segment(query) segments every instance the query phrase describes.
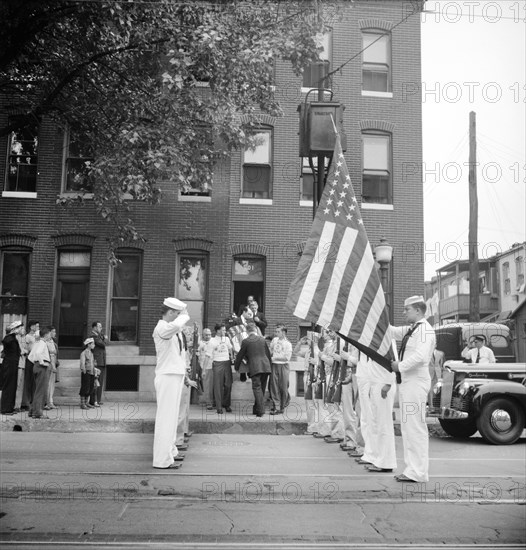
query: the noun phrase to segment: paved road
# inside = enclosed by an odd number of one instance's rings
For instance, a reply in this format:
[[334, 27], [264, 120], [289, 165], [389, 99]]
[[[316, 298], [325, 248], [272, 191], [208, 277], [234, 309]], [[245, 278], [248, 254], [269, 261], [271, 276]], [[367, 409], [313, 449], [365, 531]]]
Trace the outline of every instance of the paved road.
[[[526, 439], [507, 447], [486, 446], [478, 437], [462, 443], [449, 439], [431, 438], [431, 480], [425, 484], [399, 484], [390, 473], [373, 474], [365, 471], [335, 445], [329, 445], [307, 436], [279, 436], [240, 434], [194, 434], [182, 469], [168, 472], [151, 469], [152, 434], [126, 433], [84, 433], [2, 432], [0, 457], [2, 476], [0, 533], [3, 542], [27, 543], [27, 549], [58, 542], [105, 544], [119, 542], [161, 546], [167, 542], [184, 547], [208, 547], [221, 543], [229, 547], [262, 546], [335, 548], [340, 545], [432, 543], [457, 544], [523, 545], [526, 538]], [[397, 437], [397, 453], [402, 464], [401, 438]]]

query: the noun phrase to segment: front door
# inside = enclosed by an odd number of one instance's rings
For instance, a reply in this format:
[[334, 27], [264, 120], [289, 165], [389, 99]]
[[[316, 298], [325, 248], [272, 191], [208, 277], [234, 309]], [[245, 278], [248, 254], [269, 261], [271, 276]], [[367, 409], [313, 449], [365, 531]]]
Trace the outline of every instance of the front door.
[[82, 348], [84, 340], [87, 334], [87, 309], [88, 281], [78, 282], [59, 281], [60, 295], [58, 333], [58, 341], [59, 349], [68, 348]]

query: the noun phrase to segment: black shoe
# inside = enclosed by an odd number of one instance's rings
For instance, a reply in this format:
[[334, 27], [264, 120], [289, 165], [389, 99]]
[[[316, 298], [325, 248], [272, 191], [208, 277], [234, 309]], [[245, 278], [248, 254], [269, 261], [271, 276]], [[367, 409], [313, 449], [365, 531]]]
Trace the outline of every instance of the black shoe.
[[223, 410], [222, 409], [218, 409], [217, 412], [217, 414], [221, 414], [219, 415], [223, 414]]
[[28, 406], [21, 406], [21, 411], [28, 411], [30, 410]]
[[228, 407], [225, 409], [227, 413], [231, 413], [232, 412], [232, 408], [230, 407]]
[[265, 415], [261, 414], [257, 414], [254, 416], [258, 417], [262, 417]]

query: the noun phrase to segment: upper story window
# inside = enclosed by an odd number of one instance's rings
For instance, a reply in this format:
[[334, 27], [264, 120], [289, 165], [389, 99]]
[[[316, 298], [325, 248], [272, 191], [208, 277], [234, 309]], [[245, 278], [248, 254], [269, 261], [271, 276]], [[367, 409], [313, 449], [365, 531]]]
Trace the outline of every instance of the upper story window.
[[111, 297], [110, 336], [111, 341], [134, 343], [138, 342], [138, 330], [142, 265], [142, 252], [134, 250], [124, 250], [117, 252], [116, 257], [121, 261], [112, 271]]
[[521, 255], [515, 259], [516, 265], [516, 273], [517, 285], [517, 289], [519, 292], [524, 290], [525, 281], [524, 270], [524, 259]]
[[[38, 148], [38, 135], [39, 125], [36, 120], [31, 123], [11, 132], [8, 142], [8, 165], [6, 173], [5, 191], [16, 192], [36, 192], [37, 176]], [[16, 123], [18, 117], [9, 117], [9, 125]]]
[[93, 193], [93, 186], [88, 174], [89, 170], [89, 162], [93, 161], [93, 150], [87, 137], [80, 132], [72, 128], [68, 128], [64, 137], [64, 158], [63, 181], [63, 192]]
[[196, 144], [193, 157], [193, 164], [197, 169], [194, 173], [189, 175], [187, 182], [180, 188], [180, 195], [186, 197], [211, 197], [211, 189], [213, 182], [213, 171], [216, 158], [214, 147], [214, 142], [211, 127], [201, 126], [196, 128]]
[[[332, 59], [332, 32], [318, 35], [319, 45], [323, 48], [319, 55], [321, 63], [313, 63], [304, 67], [303, 76], [303, 81], [302, 86], [305, 88], [318, 88], [320, 83], [320, 78], [326, 75], [330, 70]], [[330, 83], [325, 82], [323, 87], [328, 88], [331, 87]]]
[[510, 267], [509, 262], [504, 262], [502, 265], [502, 277], [504, 284], [504, 292], [506, 295], [511, 293]]
[[362, 135], [363, 153], [362, 186], [362, 201], [367, 203], [388, 204], [392, 204], [392, 170], [391, 135], [383, 133], [364, 132]]
[[391, 36], [381, 31], [369, 30], [362, 32], [362, 90], [366, 91], [381, 92], [391, 92]]
[[269, 129], [260, 129], [254, 134], [256, 139], [255, 146], [252, 148], [247, 147], [244, 151], [243, 156], [243, 169], [242, 198], [249, 198], [268, 199], [272, 198], [272, 131]]

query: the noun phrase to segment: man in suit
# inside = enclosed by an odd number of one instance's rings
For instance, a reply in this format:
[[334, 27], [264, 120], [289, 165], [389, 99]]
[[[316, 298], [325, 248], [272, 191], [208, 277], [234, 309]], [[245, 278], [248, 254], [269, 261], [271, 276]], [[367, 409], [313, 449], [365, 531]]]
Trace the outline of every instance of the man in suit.
[[261, 333], [261, 335], [265, 336], [265, 330], [268, 324], [262, 312], [258, 311], [258, 303], [254, 300], [248, 305], [252, 313], [254, 322], [259, 329]]
[[236, 357], [235, 364], [236, 371], [239, 370], [242, 361], [245, 357], [248, 363], [249, 373], [252, 383], [252, 387], [255, 399], [254, 413], [258, 417], [264, 416], [264, 388], [266, 388], [268, 378], [271, 372], [271, 354], [264, 337], [257, 335], [257, 326], [253, 323], [248, 323], [247, 327], [248, 337], [241, 342], [241, 347]]

